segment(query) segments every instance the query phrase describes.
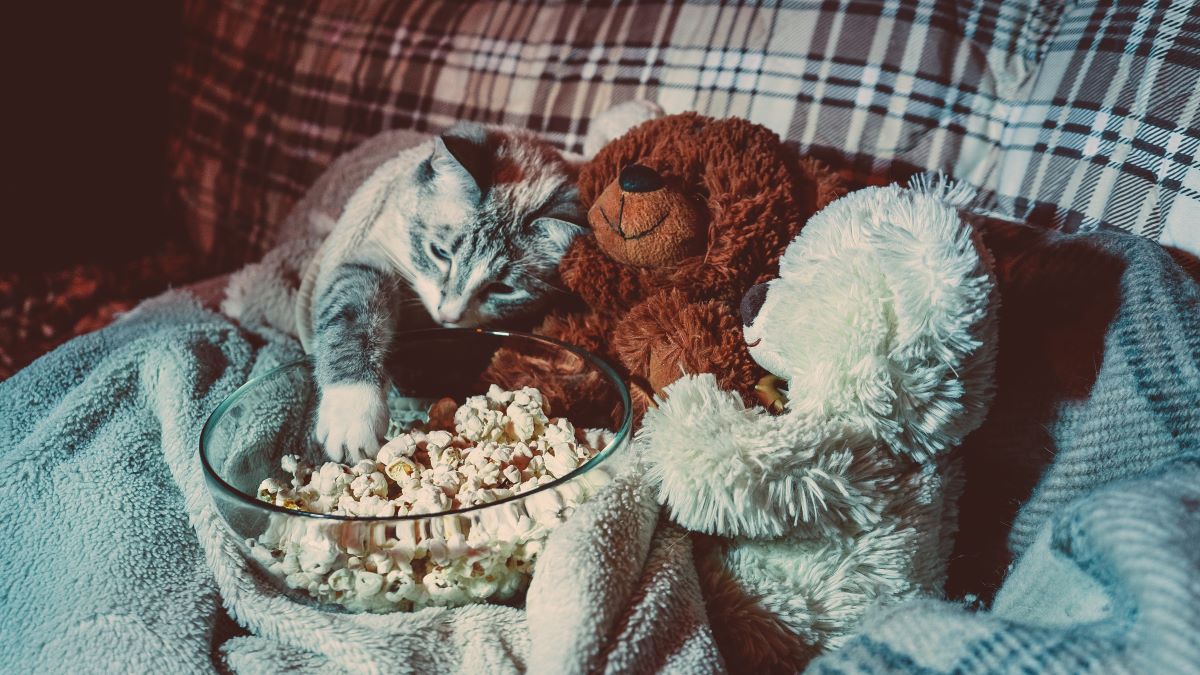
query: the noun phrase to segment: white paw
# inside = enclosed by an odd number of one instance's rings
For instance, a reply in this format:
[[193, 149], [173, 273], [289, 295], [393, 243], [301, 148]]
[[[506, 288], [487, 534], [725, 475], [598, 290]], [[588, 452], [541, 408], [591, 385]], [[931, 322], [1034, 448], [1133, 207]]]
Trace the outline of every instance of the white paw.
[[380, 447], [380, 440], [386, 431], [388, 422], [388, 413], [385, 390], [377, 386], [363, 383], [331, 385], [323, 389], [315, 431], [316, 441], [322, 445], [331, 460], [353, 464], [364, 459], [375, 457]]

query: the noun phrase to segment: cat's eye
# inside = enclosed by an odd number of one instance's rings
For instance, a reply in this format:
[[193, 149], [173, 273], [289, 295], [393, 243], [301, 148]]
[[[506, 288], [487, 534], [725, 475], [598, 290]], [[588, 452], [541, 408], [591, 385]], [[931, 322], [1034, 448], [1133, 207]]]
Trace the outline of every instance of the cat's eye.
[[440, 246], [435, 244], [429, 245], [429, 250], [431, 257], [433, 257], [443, 261], [450, 261], [450, 253]]
[[495, 282], [488, 285], [485, 289], [485, 295], [505, 295], [513, 293], [515, 290], [511, 285], [500, 282]]

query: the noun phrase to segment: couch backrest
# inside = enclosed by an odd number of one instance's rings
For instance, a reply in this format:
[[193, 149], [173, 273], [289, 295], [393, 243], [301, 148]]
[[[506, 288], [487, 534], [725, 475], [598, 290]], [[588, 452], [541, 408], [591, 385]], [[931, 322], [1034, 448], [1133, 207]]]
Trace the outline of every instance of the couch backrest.
[[1098, 2], [853, 0], [839, 2], [741, 3], [735, 8], [712, 2], [449, 2], [192, 0], [186, 8], [183, 50], [173, 76], [172, 195], [196, 244], [218, 268], [229, 268], [262, 254], [291, 205], [334, 157], [384, 128], [436, 131], [459, 119], [519, 125], [540, 131], [555, 144], [578, 151], [591, 116], [631, 97], [657, 100], [669, 113], [695, 109], [714, 116], [738, 115], [763, 124], [838, 167], [855, 183], [886, 182], [936, 168], [977, 185], [996, 212], [1066, 230], [1108, 224], [1200, 251], [1200, 169], [1196, 168], [1200, 87], [1200, 15], [1194, 2], [1131, 4]]

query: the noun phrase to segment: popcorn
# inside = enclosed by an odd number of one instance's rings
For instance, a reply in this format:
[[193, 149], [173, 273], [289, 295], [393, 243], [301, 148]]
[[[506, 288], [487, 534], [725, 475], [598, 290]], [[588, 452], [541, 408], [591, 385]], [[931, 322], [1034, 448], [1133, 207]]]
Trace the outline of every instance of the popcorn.
[[350, 484], [350, 491], [354, 498], [361, 499], [370, 495], [386, 498], [389, 490], [386, 477], [383, 473], [376, 471], [374, 462], [369, 473], [364, 472], [357, 476]]
[[419, 468], [415, 462], [406, 457], [399, 457], [386, 466], [385, 474], [399, 485], [403, 489], [409, 486], [409, 484], [415, 481], [419, 484]]
[[[521, 441], [528, 441], [535, 437], [547, 423], [548, 419], [539, 405], [526, 396], [519, 395], [517, 399], [506, 408], [506, 414], [510, 421], [508, 429], [509, 436]], [[526, 404], [521, 406], [520, 398], [524, 398]]]
[[430, 450], [430, 462], [436, 466], [443, 465], [453, 467], [460, 463], [462, 458], [460, 450], [457, 447], [449, 446], [436, 451]]
[[341, 568], [331, 573], [328, 578], [327, 582], [330, 589], [336, 592], [344, 592], [352, 590], [355, 585], [355, 577], [353, 572], [346, 568]]
[[451, 501], [441, 489], [434, 485], [424, 485], [418, 489], [410, 509], [410, 514], [432, 514], [447, 510], [451, 507]]
[[416, 438], [410, 433], [403, 433], [391, 440], [381, 448], [377, 456], [376, 461], [386, 465], [395, 460], [410, 458], [414, 455], [418, 448]]
[[278, 495], [288, 489], [279, 481], [271, 478], [267, 478], [261, 482], [257, 493], [260, 500], [274, 503]]
[[515, 397], [515, 392], [505, 391], [495, 384], [491, 384], [485, 396], [489, 402], [499, 407], [507, 406]]
[[426, 448], [431, 451], [435, 450], [440, 450], [449, 446], [453, 439], [453, 435], [449, 432], [444, 430], [436, 430], [428, 434], [426, 438]]
[[509, 464], [502, 470], [501, 474], [506, 482], [515, 486], [519, 485], [522, 481], [522, 478], [520, 470], [515, 464]]
[[499, 465], [491, 462], [487, 462], [478, 467], [476, 474], [476, 478], [481, 486], [489, 487], [497, 485], [500, 482], [501, 476]]
[[364, 569], [355, 570], [355, 582], [354, 589], [357, 595], [361, 597], [368, 597], [377, 594], [382, 590], [384, 583], [384, 578], [382, 575], [368, 571]]
[[549, 453], [542, 455], [546, 470], [555, 478], [560, 478], [565, 476], [575, 469], [577, 465], [574, 452], [568, 444], [556, 444]]
[[[295, 455], [285, 455], [279, 464], [290, 479], [266, 478], [259, 486], [258, 499], [287, 508], [339, 516], [391, 518], [397, 516], [440, 513], [504, 500], [563, 478], [593, 457], [602, 443], [588, 443], [591, 438], [608, 441], [601, 435], [580, 434], [568, 420], [551, 417], [539, 390], [528, 387], [511, 392], [492, 384], [484, 395], [468, 397], [461, 406], [446, 398], [432, 405], [428, 423], [403, 430], [393, 421], [394, 436], [380, 450], [377, 457], [349, 466], [333, 462], [311, 467]], [[509, 599], [526, 587], [543, 539], [587, 497], [583, 489], [573, 489], [564, 497], [554, 490], [466, 515], [446, 514], [421, 521], [359, 522], [304, 522], [273, 515], [265, 533], [247, 542], [252, 558], [291, 588], [302, 589], [320, 601], [338, 603], [352, 610], [385, 611]]]
[[317, 489], [323, 495], [333, 495], [343, 491], [348, 482], [348, 478], [351, 474], [349, 469], [343, 465], [331, 462], [323, 465], [319, 472], [317, 480]]

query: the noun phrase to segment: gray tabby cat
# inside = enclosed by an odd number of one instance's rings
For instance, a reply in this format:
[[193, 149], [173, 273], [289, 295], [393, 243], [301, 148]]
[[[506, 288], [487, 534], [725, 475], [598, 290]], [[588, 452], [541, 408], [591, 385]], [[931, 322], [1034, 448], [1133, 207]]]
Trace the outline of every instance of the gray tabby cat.
[[321, 396], [315, 435], [333, 460], [353, 462], [375, 455], [387, 423], [385, 358], [398, 331], [437, 325], [471, 327], [527, 316], [543, 307], [556, 290], [558, 262], [583, 223], [571, 167], [556, 150], [525, 132], [461, 124], [427, 144], [405, 152], [381, 166], [349, 200], [336, 228], [357, 228], [336, 266], [320, 272], [312, 294], [311, 344]]

